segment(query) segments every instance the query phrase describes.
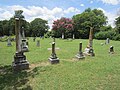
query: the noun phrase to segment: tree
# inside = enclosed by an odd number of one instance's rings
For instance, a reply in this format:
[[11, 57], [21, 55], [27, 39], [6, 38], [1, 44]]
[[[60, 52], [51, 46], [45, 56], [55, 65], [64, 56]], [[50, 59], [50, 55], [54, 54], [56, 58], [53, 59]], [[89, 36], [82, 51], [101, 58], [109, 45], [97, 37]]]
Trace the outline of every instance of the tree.
[[68, 34], [71, 34], [73, 31], [73, 23], [72, 19], [63, 17], [59, 19], [57, 19], [57, 20], [53, 22], [52, 30], [54, 31], [54, 36], [56, 37], [60, 37], [62, 34], [62, 37], [63, 39], [65, 34], [66, 36], [67, 37], [72, 36]]
[[31, 35], [34, 36], [44, 36], [44, 34], [48, 31], [49, 27], [47, 24], [49, 23], [47, 21], [40, 18], [38, 18], [34, 19], [31, 23], [30, 21], [30, 27]]
[[101, 10], [96, 9], [92, 10], [89, 8], [87, 9], [83, 12], [83, 13], [75, 15], [74, 15], [72, 19], [73, 19], [74, 23], [75, 34], [77, 32], [78, 33], [79, 31], [80, 38], [88, 38], [89, 34], [89, 30], [91, 26], [92, 28], [93, 26], [94, 32], [95, 33], [100, 31], [100, 27], [105, 25], [107, 23], [106, 19], [107, 21], [107, 18]]
[[120, 33], [120, 16], [117, 18], [116, 19], [115, 23], [116, 27], [116, 31], [119, 35]]

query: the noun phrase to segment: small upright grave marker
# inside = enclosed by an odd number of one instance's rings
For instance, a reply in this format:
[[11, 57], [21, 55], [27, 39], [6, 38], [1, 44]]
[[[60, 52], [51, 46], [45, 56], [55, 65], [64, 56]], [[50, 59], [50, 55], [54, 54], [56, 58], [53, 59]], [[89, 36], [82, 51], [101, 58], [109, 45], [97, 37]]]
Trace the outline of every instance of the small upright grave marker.
[[110, 54], [114, 54], [114, 47], [112, 46], [110, 46], [109, 51]]
[[40, 40], [37, 40], [37, 42], [36, 46], [39, 47], [40, 47]]
[[105, 44], [109, 44], [110, 43], [110, 39], [108, 37], [105, 42]]
[[55, 64], [59, 63], [59, 59], [56, 54], [55, 51], [55, 42], [53, 42], [52, 45], [52, 53], [49, 59], [47, 60], [49, 60], [51, 64]]
[[10, 37], [9, 39], [8, 37], [7, 46], [12, 46], [11, 41]]
[[79, 59], [84, 59], [86, 57], [83, 55], [82, 48], [82, 43], [80, 41], [79, 47], [79, 51], [77, 55], [74, 55]]

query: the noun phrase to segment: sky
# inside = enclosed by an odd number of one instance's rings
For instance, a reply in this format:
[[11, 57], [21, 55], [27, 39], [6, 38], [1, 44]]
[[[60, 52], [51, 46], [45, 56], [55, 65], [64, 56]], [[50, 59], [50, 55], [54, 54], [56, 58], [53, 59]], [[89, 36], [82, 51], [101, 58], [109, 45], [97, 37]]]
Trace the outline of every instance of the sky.
[[116, 26], [114, 24], [115, 18], [119, 17], [118, 16], [118, 12], [120, 16], [120, 0], [0, 0], [0, 20], [5, 20], [5, 19], [9, 20], [10, 18], [14, 16], [15, 10], [23, 10], [23, 14], [28, 22], [30, 22], [36, 18], [41, 18], [45, 20], [48, 20], [48, 25], [51, 27], [54, 20], [58, 19], [62, 17], [72, 18], [72, 16], [78, 14], [82, 13], [85, 9], [89, 8], [94, 9], [98, 9], [103, 11], [106, 17], [107, 15], [108, 19], [108, 25], [111, 25], [112, 27]]

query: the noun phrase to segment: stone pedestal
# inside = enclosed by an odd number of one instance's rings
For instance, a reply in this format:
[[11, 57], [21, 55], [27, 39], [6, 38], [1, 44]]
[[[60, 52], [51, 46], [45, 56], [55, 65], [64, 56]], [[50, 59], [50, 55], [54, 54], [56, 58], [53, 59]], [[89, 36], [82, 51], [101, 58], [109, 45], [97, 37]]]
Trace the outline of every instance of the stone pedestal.
[[13, 70], [17, 71], [22, 70], [29, 69], [29, 63], [26, 59], [26, 56], [21, 52], [17, 53], [14, 55], [14, 60], [12, 64], [13, 68]]
[[55, 50], [55, 42], [53, 42], [52, 45], [52, 53], [49, 59], [47, 60], [49, 60], [51, 64], [55, 64], [59, 63], [59, 59], [56, 55]]
[[74, 56], [79, 59], [84, 59], [85, 57], [82, 52], [82, 43], [80, 41], [79, 47], [79, 51], [77, 55]]
[[23, 39], [22, 42], [22, 51], [24, 52], [28, 52], [29, 51], [28, 48], [27, 44], [26, 39]]

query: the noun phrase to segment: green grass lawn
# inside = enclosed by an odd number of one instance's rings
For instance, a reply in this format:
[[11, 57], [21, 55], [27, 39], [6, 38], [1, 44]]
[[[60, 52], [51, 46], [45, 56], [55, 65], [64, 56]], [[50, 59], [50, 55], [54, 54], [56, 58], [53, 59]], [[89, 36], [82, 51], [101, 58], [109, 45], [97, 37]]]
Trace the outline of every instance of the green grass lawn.
[[[81, 60], [79, 61], [74, 58], [78, 51], [79, 47], [79, 42], [83, 42], [83, 51], [87, 45], [88, 41], [89, 40], [78, 39], [71, 41], [66, 40], [56, 39], [56, 47], [59, 47], [60, 49], [55, 51], [57, 55], [60, 59], [60, 63], [59, 64], [51, 65], [48, 61], [49, 56], [50, 58], [51, 51], [47, 49], [52, 47], [51, 46], [50, 42], [51, 43], [52, 39], [40, 39], [40, 47], [36, 47], [36, 42], [33, 42], [31, 37], [29, 40], [29, 52], [26, 52], [25, 54], [27, 58], [31, 65], [30, 66], [30, 70], [24, 71], [23, 71], [16, 73], [12, 71], [11, 66], [15, 52], [15, 44], [16, 43], [12, 42], [13, 47], [7, 47], [7, 42], [0, 42], [0, 90], [120, 90], [120, 42], [118, 41], [110, 41], [110, 44], [105, 45], [101, 46], [101, 42], [102, 43], [106, 42], [103, 40], [94, 40], [94, 44], [93, 44], [95, 55], [95, 57], [85, 56], [85, 60]], [[111, 55], [108, 52], [111, 45], [115, 46], [114, 47], [115, 53]], [[39, 39], [38, 37], [37, 40]]]

